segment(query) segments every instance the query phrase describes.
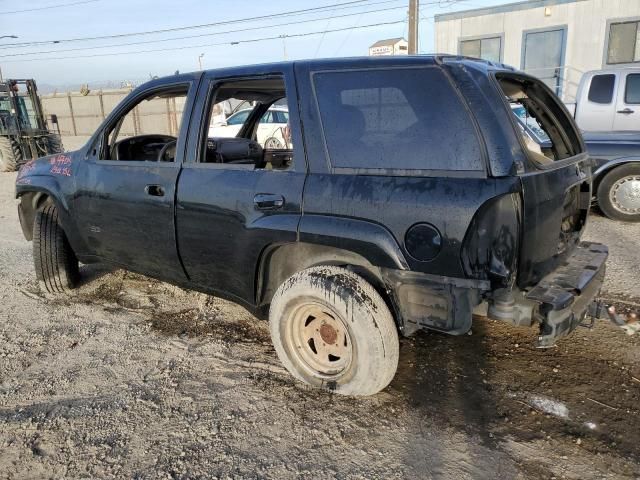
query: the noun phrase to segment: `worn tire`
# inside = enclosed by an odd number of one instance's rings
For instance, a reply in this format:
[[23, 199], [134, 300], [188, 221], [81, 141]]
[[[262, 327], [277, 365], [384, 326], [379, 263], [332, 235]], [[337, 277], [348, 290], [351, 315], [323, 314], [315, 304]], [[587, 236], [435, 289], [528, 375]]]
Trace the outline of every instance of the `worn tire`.
[[15, 171], [22, 162], [23, 159], [22, 152], [18, 143], [14, 139], [4, 136], [0, 136], [0, 171], [5, 172], [10, 172]]
[[36, 212], [34, 221], [33, 244], [33, 253], [36, 276], [42, 287], [49, 293], [66, 293], [77, 285], [79, 274], [79, 268], [78, 261], [59, 222], [58, 209], [53, 205], [47, 204]]
[[[292, 276], [279, 287], [271, 302], [269, 317], [272, 340], [279, 358], [288, 371], [296, 378], [310, 385], [348, 395], [372, 395], [386, 387], [392, 380], [397, 369], [399, 353], [399, 341], [395, 322], [385, 302], [377, 291], [361, 277], [346, 269], [334, 266], [317, 266], [302, 271]], [[320, 343], [329, 342], [333, 340], [329, 347], [341, 349], [337, 356], [321, 354]], [[308, 339], [296, 332], [304, 332], [309, 329], [314, 330], [313, 338]], [[331, 367], [315, 368], [316, 360]], [[342, 366], [342, 370], [333, 369], [332, 361]], [[330, 328], [326, 329], [325, 318]]]
[[614, 168], [608, 172], [601, 181], [598, 187], [597, 194], [598, 205], [604, 214], [611, 219], [629, 222], [640, 222], [640, 208], [636, 208], [632, 211], [625, 212], [622, 206], [615, 203], [611, 197], [616, 195], [612, 190], [620, 185], [620, 181], [626, 178], [635, 178], [634, 182], [640, 182], [640, 163], [631, 163]]

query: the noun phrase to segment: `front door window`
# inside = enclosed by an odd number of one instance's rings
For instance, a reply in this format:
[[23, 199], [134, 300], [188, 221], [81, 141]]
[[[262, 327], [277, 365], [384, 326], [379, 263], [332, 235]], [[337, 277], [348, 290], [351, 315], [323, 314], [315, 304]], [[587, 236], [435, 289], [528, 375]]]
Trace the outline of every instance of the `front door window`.
[[177, 143], [181, 125], [184, 107], [187, 96], [187, 87], [181, 86], [154, 92], [145, 97], [132, 106], [113, 123], [104, 136], [107, 140], [100, 157], [102, 160], [161, 162], [174, 162]]

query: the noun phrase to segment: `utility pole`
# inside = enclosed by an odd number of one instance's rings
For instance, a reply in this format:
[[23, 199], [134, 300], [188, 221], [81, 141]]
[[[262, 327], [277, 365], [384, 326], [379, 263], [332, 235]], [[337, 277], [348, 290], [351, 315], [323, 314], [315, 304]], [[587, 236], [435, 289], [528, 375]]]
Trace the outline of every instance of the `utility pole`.
[[198, 58], [199, 70], [202, 71], [202, 57], [206, 54], [202, 53], [198, 56]]
[[408, 32], [409, 37], [408, 42], [408, 52], [411, 56], [418, 53], [418, 38], [419, 34], [418, 30], [419, 24], [419, 0], [409, 0], [409, 12], [408, 19], [409, 23], [408, 28]]

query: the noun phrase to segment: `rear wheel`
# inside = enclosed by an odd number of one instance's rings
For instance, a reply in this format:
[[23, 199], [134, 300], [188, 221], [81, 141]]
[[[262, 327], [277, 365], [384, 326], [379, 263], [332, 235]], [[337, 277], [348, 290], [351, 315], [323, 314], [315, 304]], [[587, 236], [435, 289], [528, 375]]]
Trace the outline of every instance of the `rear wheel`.
[[605, 215], [612, 219], [632, 222], [636, 222], [640, 221], [640, 164], [628, 164], [615, 168], [606, 174], [600, 183], [597, 193], [598, 204]]
[[0, 171], [7, 172], [15, 171], [22, 162], [23, 158], [19, 143], [11, 137], [5, 136], [0, 136]]
[[50, 293], [65, 293], [72, 289], [76, 286], [79, 276], [79, 268], [78, 261], [59, 222], [58, 209], [53, 205], [46, 205], [37, 211], [34, 222], [33, 243], [33, 253], [36, 276], [43, 288]]
[[397, 368], [399, 353], [399, 341], [394, 320], [385, 302], [375, 289], [361, 277], [343, 268], [332, 266], [319, 266], [302, 271], [291, 277], [280, 286], [272, 301], [269, 314], [271, 335], [277, 353], [282, 363], [293, 376], [310, 385], [349, 395], [370, 395], [378, 392], [387, 386], [393, 378]]

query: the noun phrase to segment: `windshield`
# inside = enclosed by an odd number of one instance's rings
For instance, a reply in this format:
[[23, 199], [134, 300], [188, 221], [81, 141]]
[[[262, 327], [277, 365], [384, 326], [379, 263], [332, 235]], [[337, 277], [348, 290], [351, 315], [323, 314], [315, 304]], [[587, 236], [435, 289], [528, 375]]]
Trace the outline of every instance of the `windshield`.
[[16, 101], [18, 108], [18, 115], [21, 127], [26, 129], [33, 128], [37, 128], [37, 119], [35, 110], [33, 102], [31, 98], [27, 96], [17, 96]]

